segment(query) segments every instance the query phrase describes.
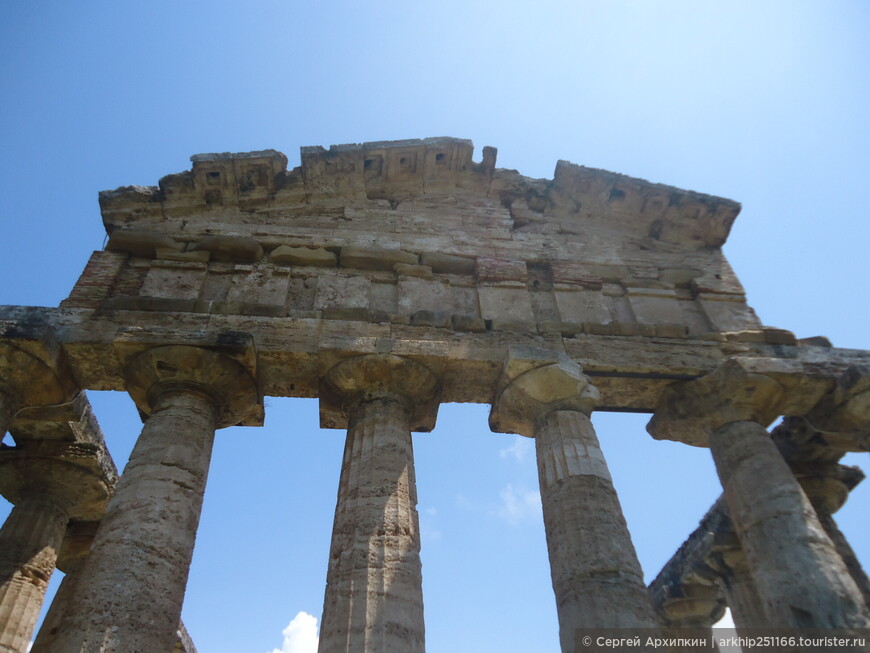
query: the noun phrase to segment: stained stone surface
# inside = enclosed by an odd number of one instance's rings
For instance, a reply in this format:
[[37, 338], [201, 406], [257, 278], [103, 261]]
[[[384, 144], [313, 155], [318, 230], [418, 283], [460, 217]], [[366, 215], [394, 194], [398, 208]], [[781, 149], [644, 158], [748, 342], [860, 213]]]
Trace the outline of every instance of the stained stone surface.
[[552, 179], [533, 179], [496, 167], [496, 149], [484, 147], [482, 161], [473, 161], [473, 144], [460, 138], [430, 139], [303, 148], [300, 167], [286, 169], [287, 157], [274, 151], [193, 156], [191, 170], [166, 176], [154, 187], [126, 187], [100, 193], [103, 221], [110, 238], [107, 251], [95, 252], [61, 309], [0, 308], [0, 325], [41, 324], [54, 331], [78, 383], [84, 388], [123, 390], [124, 359], [116, 349], [133, 324], [150, 346], [197, 344], [203, 333], [247, 332], [257, 342], [259, 379], [266, 395], [316, 397], [322, 374], [343, 357], [383, 352], [412, 358], [441, 374], [444, 400], [490, 402], [497, 385], [506, 346], [542, 345], [580, 361], [602, 395], [601, 409], [653, 410], [662, 390], [675, 381], [702, 376], [732, 356], [761, 372], [774, 374], [785, 388], [798, 377], [805, 391], [793, 414], [805, 412], [849, 366], [870, 364], [868, 353], [830, 348], [820, 340], [798, 341], [790, 333], [761, 325], [721, 250], [740, 207], [736, 202], [559, 161]]
[[[16, 579], [26, 574], [20, 523], [40, 523], [45, 552], [29, 577], [40, 579], [57, 563], [76, 571], [58, 640], [46, 644], [52, 651], [191, 650], [177, 623], [215, 426], [263, 424], [263, 395], [321, 398], [321, 425], [348, 429], [348, 454], [342, 468], [322, 640], [324, 650], [423, 650], [422, 602], [410, 430], [432, 430], [440, 401], [492, 403], [491, 428], [535, 437], [554, 583], [567, 652], [571, 624], [656, 624], [621, 511], [587, 415], [593, 409], [653, 412], [652, 436], [712, 448], [734, 523], [730, 541], [715, 540], [711, 555], [652, 596], [665, 628], [684, 621], [706, 626], [728, 598], [742, 625], [866, 625], [866, 578], [830, 516], [855, 484], [837, 461], [847, 451], [870, 451], [870, 351], [836, 349], [823, 337], [802, 339], [761, 322], [721, 250], [741, 206], [734, 201], [559, 161], [552, 179], [532, 179], [496, 166], [497, 150], [487, 146], [475, 162], [472, 142], [454, 137], [301, 148], [301, 165], [288, 170], [286, 155], [273, 151], [193, 155], [191, 169], [162, 178], [155, 187], [129, 186], [99, 194], [108, 246], [93, 254], [69, 296], [58, 307], [0, 306], [0, 429], [12, 432], [16, 447], [0, 452], [0, 489], [17, 507], [5, 530], [4, 574]], [[148, 422], [93, 544], [93, 557], [71, 553], [79, 530], [102, 519], [114, 472], [95, 441], [59, 434], [41, 418], [74, 403], [81, 389], [128, 391]], [[100, 480], [73, 502], [65, 490], [56, 505], [34, 512], [26, 472], [34, 457], [74, 467]], [[26, 589], [37, 599], [0, 600], [0, 630], [21, 645], [42, 586], [16, 580], [2, 591]], [[791, 441], [771, 440], [763, 428], [782, 414], [803, 420], [813, 435], [799, 443], [800, 457], [790, 457]], [[178, 427], [188, 431], [183, 443], [168, 437]], [[64, 476], [43, 466], [41, 479]]]
[[493, 405], [489, 423], [494, 431], [519, 433], [535, 439], [539, 483], [553, 587], [559, 619], [561, 648], [564, 653], [574, 652], [576, 628], [657, 628], [658, 624], [643, 579], [643, 575], [604, 456], [588, 415], [600, 396], [577, 364], [561, 354], [531, 347], [512, 347], [505, 362], [501, 390]]
[[365, 650], [397, 653], [424, 651], [423, 599], [421, 582], [420, 541], [412, 447], [406, 409], [399, 403], [387, 400], [376, 400], [362, 405], [357, 419], [349, 430], [342, 469], [327, 579], [326, 599], [323, 612], [319, 651], [326, 653]]

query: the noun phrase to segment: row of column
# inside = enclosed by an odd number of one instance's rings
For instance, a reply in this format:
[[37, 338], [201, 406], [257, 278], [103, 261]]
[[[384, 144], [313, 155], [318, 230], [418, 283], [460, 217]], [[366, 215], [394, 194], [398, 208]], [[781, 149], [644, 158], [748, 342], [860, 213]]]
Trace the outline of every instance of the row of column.
[[[204, 348], [174, 346], [153, 348], [135, 358], [127, 370], [127, 386], [145, 419], [144, 427], [82, 566], [49, 650], [62, 652], [169, 651], [175, 639], [204, 493], [215, 429], [241, 422], [258, 404], [258, 388], [251, 370], [235, 358]], [[413, 652], [425, 650], [419, 532], [411, 432], [432, 430], [440, 399], [437, 375], [418, 362], [391, 355], [369, 355], [342, 361], [325, 376], [321, 389], [322, 413], [347, 424], [347, 435], [338, 493], [319, 648], [324, 653], [343, 651]], [[567, 357], [525, 347], [511, 347], [493, 403], [490, 424], [494, 431], [519, 433], [535, 439], [544, 520], [563, 651], [574, 651], [577, 628], [658, 628], [658, 623], [607, 466], [589, 417], [600, 397], [579, 366]], [[726, 365], [715, 373], [667, 393], [649, 429], [657, 437], [669, 429], [704, 428], [768, 626], [866, 628], [870, 623], [863, 599], [803, 492], [762, 426], [778, 391], [767, 377], [746, 377]], [[53, 525], [31, 524], [26, 538], [15, 514], [0, 534], [8, 542], [21, 543], [36, 532], [56, 550], [69, 512], [63, 507], [31, 506], [24, 500], [21, 510], [37, 511]], [[11, 554], [5, 566], [25, 569], [27, 553]], [[711, 392], [723, 403], [713, 417]], [[19, 643], [0, 646], [0, 651], [22, 651]]]
[[744, 623], [754, 618], [759, 626], [778, 628], [829, 628], [854, 629], [870, 627], [870, 615], [860, 591], [806, 495], [765, 427], [779, 415], [787, 393], [773, 378], [750, 372], [735, 361], [729, 361], [712, 373], [694, 381], [668, 387], [647, 430], [656, 437], [683, 439], [689, 430], [692, 438], [703, 438], [710, 449], [739, 543], [739, 552], [732, 556], [734, 575], [730, 596]]

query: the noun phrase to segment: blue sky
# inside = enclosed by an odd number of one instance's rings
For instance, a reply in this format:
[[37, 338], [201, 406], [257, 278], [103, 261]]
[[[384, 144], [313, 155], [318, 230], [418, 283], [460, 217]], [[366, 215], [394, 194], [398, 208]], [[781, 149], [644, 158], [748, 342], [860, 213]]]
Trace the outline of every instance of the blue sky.
[[[725, 250], [763, 323], [807, 336], [826, 335], [839, 347], [867, 348], [870, 221], [866, 212], [870, 171], [870, 6], [865, 2], [439, 2], [254, 2], [26, 2], [0, 4], [0, 150], [4, 158], [0, 189], [4, 245], [0, 266], [0, 304], [57, 305], [69, 292], [92, 251], [104, 244], [96, 192], [129, 184], [153, 185], [164, 175], [189, 168], [192, 153], [279, 149], [297, 166], [299, 146], [450, 135], [499, 148], [498, 164], [532, 177], [551, 177], [558, 158], [734, 199], [744, 204]], [[269, 398], [265, 429], [228, 429], [219, 433], [183, 618], [203, 653], [269, 653], [282, 647], [282, 631], [300, 610], [319, 618], [344, 433], [317, 430], [317, 402]], [[486, 406], [442, 405], [436, 432], [415, 436], [428, 651], [522, 652], [559, 650], [531, 442], [488, 432]], [[646, 575], [652, 578], [721, 491], [707, 451], [652, 440], [644, 431], [646, 416], [601, 414], [594, 417]], [[112, 453], [122, 467], [141, 427], [129, 399], [117, 393], [91, 393]], [[857, 489], [837, 519], [865, 564], [870, 564], [869, 482]], [[847, 461], [869, 468], [866, 454]]]

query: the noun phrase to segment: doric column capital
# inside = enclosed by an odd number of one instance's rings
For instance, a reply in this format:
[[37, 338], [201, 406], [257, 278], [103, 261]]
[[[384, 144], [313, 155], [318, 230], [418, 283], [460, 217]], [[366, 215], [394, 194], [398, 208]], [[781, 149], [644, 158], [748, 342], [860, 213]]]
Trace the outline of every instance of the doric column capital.
[[0, 340], [0, 429], [5, 429], [13, 415], [23, 407], [56, 404], [68, 401], [78, 390], [72, 375], [68, 369], [61, 349], [48, 328], [15, 328], [5, 329]]
[[377, 399], [393, 398], [404, 403], [408, 410], [411, 431], [428, 432], [434, 429], [441, 396], [441, 390], [438, 378], [428, 367], [409, 358], [387, 354], [372, 354], [345, 359], [333, 367], [322, 378], [320, 388], [320, 420], [322, 428], [348, 428], [349, 417], [360, 403]]
[[685, 582], [669, 586], [667, 595], [661, 598], [661, 601], [654, 604], [657, 613], [667, 626], [690, 627], [710, 627], [724, 615], [726, 605], [724, 596], [720, 588], [712, 584], [708, 584]]
[[14, 504], [35, 498], [55, 504], [68, 513], [70, 519], [81, 520], [98, 520], [102, 515], [111, 491], [105, 474], [94, 457], [92, 446], [80, 443], [28, 442], [22, 446], [4, 450], [0, 454], [0, 493]]
[[217, 429], [242, 423], [255, 423], [262, 411], [261, 400], [254, 374], [237, 360], [220, 352], [200, 347], [181, 345], [156, 347], [142, 352], [130, 361], [125, 370], [126, 387], [141, 413], [146, 416], [154, 412], [162, 396], [179, 391], [193, 392], [205, 395], [217, 409]]
[[849, 368], [839, 377], [833, 390], [826, 395], [807, 413], [806, 418], [812, 427], [823, 434], [828, 444], [843, 452], [850, 451], [870, 451], [870, 366], [854, 366]]
[[799, 484], [817, 512], [829, 515], [836, 513], [845, 503], [851, 491], [866, 477], [861, 468], [834, 463], [792, 463], [791, 468]]
[[646, 428], [654, 438], [673, 440], [692, 445], [706, 447], [711, 433], [728, 423], [742, 421], [752, 421], [766, 427], [780, 414], [784, 393], [783, 387], [775, 380], [767, 376], [748, 371], [739, 359], [730, 359], [711, 373], [691, 381], [676, 383], [666, 388], [660, 398], [654, 415]]
[[589, 416], [600, 399], [600, 394], [583, 373], [582, 368], [567, 355], [526, 346], [511, 346], [504, 366], [500, 384], [500, 389], [492, 406], [489, 421], [491, 430], [495, 432], [516, 433], [534, 438], [536, 424], [549, 413], [560, 410], [579, 411]]

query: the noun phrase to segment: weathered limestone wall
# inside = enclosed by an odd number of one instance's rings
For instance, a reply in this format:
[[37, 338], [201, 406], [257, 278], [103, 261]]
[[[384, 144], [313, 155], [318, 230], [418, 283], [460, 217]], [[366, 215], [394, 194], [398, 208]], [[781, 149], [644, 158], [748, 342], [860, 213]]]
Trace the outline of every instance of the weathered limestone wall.
[[870, 364], [868, 353], [833, 350], [823, 338], [797, 342], [791, 332], [761, 326], [720, 249], [740, 206], [731, 201], [559, 161], [553, 180], [532, 179], [495, 167], [495, 149], [483, 148], [483, 162], [474, 163], [470, 141], [443, 138], [303, 149], [301, 166], [287, 171], [285, 156], [275, 151], [194, 156], [192, 170], [162, 178], [158, 187], [126, 187], [100, 194], [104, 224], [110, 236], [106, 251], [96, 252], [61, 309], [1, 308], [0, 320], [14, 330], [33, 323], [51, 324], [83, 388], [123, 390], [123, 361], [131, 349], [167, 344], [216, 346], [223, 333], [245, 332], [255, 339], [261, 386], [265, 395], [316, 397], [321, 376], [344, 357], [380, 353], [411, 357], [440, 374], [445, 401], [491, 402], [507, 346], [529, 344], [563, 352], [582, 363], [602, 394], [601, 410], [652, 410], [667, 384], [708, 373], [728, 357], [744, 356], [766, 372], [788, 377], [809, 375], [808, 406], [830, 389], [830, 378], [853, 364]]
[[64, 306], [356, 320], [432, 326], [460, 331], [506, 330], [533, 333], [590, 333], [652, 336], [673, 338], [760, 329], [762, 325], [745, 302], [744, 292], [719, 249], [740, 207], [733, 202], [559, 161], [554, 180], [535, 180], [495, 167], [495, 150], [486, 147], [482, 164], [471, 162], [471, 143], [456, 138], [303, 149], [302, 167], [286, 172], [286, 157], [274, 151], [194, 156], [192, 171], [162, 178], [159, 187], [128, 187], [100, 194], [104, 220], [110, 238], [106, 252], [97, 253]]
[[[0, 490], [17, 505], [1, 534], [0, 645], [22, 650], [45, 586], [25, 579], [50, 574], [64, 540], [89, 543], [62, 557], [73, 578], [38, 650], [190, 649], [177, 629], [215, 428], [263, 423], [263, 395], [320, 397], [322, 427], [348, 428], [348, 448], [340, 480], [321, 641], [322, 650], [424, 650], [422, 586], [410, 431], [431, 429], [441, 400], [492, 403], [491, 429], [535, 437], [546, 531], [564, 651], [572, 651], [579, 626], [709, 627], [728, 599], [742, 625], [867, 627], [867, 579], [830, 517], [857, 481], [836, 462], [844, 451], [870, 451], [870, 352], [835, 349], [822, 337], [797, 341], [790, 332], [761, 326], [720, 249], [740, 208], [733, 202], [559, 161], [552, 181], [532, 179], [495, 167], [496, 151], [487, 147], [476, 164], [469, 141], [444, 138], [302, 149], [302, 166], [288, 171], [286, 156], [274, 151], [194, 156], [191, 170], [164, 178], [158, 187], [125, 187], [99, 196], [109, 240], [105, 251], [95, 252], [68, 299], [58, 308], [0, 307], [0, 428], [70, 403], [81, 388], [129, 391], [146, 424], [98, 529], [110, 488], [107, 477], [72, 461], [81, 445], [37, 436], [0, 451]], [[654, 411], [650, 434], [712, 449], [734, 529], [712, 541], [715, 553], [694, 565], [688, 546], [649, 596], [589, 415], [592, 410]], [[807, 434], [773, 440], [764, 428], [778, 415], [796, 415]]]

